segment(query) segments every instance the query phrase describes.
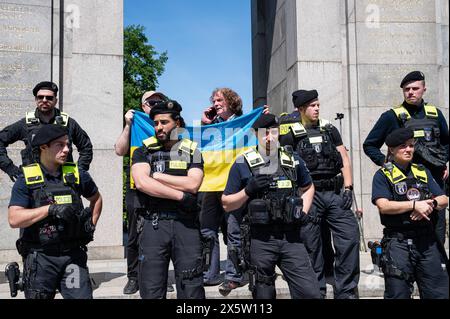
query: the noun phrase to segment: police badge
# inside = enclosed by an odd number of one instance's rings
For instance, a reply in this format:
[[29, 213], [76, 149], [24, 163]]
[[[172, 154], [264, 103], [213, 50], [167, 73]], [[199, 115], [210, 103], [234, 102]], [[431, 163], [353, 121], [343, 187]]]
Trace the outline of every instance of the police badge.
[[420, 191], [416, 188], [411, 188], [407, 191], [406, 195], [407, 199], [411, 201], [415, 200], [419, 200], [421, 196]]
[[314, 150], [315, 148], [316, 153], [321, 153], [322, 149], [322, 144], [313, 144]]
[[154, 163], [154, 170], [152, 171], [156, 172], [160, 172], [161, 173], [165, 171], [165, 161], [158, 161]]
[[407, 191], [407, 186], [406, 182], [402, 182], [395, 184], [395, 192], [399, 195], [405, 195]]

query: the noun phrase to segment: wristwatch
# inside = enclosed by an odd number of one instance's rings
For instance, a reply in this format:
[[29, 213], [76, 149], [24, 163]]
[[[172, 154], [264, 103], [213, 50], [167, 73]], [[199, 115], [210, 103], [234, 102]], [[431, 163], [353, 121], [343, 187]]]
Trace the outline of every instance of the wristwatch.
[[436, 209], [438, 205], [438, 203], [436, 199], [433, 199], [433, 208]]
[[348, 185], [350, 186], [345, 186], [344, 189], [347, 189], [353, 191], [353, 185]]

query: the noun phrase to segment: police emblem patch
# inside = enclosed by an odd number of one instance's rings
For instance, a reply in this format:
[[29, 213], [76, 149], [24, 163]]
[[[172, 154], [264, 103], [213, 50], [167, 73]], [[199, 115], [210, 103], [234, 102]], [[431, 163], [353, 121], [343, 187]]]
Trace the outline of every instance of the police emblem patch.
[[420, 195], [420, 191], [418, 189], [414, 188], [410, 188], [407, 192], [406, 195], [407, 199], [411, 201], [414, 200], [419, 200], [421, 196]]
[[157, 172], [164, 172], [165, 170], [165, 162], [163, 161], [159, 161], [154, 163], [154, 170], [152, 171]]
[[315, 148], [316, 153], [321, 153], [322, 149], [322, 145], [320, 144], [313, 144], [314, 150]]
[[402, 195], [406, 194], [407, 190], [407, 186], [406, 182], [401, 182], [396, 184], [395, 185], [395, 190], [398, 195]]

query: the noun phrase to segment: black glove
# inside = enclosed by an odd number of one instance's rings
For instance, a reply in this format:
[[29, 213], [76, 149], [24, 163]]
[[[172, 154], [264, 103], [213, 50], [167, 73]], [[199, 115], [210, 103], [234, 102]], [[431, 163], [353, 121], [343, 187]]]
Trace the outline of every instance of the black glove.
[[5, 169], [5, 173], [7, 173], [12, 181], [13, 182], [15, 182], [19, 175], [21, 171], [20, 170], [20, 169], [11, 162]]
[[57, 219], [62, 220], [69, 223], [76, 221], [77, 215], [76, 217], [76, 212], [71, 204], [51, 204], [48, 210], [48, 216], [52, 216]]
[[183, 192], [183, 197], [180, 202], [180, 209], [186, 212], [196, 212], [200, 210], [200, 206], [198, 204], [197, 198], [196, 196], [192, 194], [187, 192]]
[[245, 193], [250, 197], [255, 197], [258, 192], [261, 192], [268, 188], [270, 184], [271, 179], [271, 175], [256, 175], [250, 179], [246, 187], [245, 188]]
[[342, 203], [341, 208], [344, 208], [342, 209], [347, 210], [351, 208], [352, 207], [353, 199], [353, 191], [350, 189], [345, 189], [342, 196]]

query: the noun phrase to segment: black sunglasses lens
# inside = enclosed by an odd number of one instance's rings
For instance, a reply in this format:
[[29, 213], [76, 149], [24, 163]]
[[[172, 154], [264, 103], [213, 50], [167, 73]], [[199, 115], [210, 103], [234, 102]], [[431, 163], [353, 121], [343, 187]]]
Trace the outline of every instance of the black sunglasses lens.
[[150, 106], [154, 106], [162, 102], [163, 101], [157, 100], [150, 100], [152, 101], [147, 101], [148, 105]]
[[55, 96], [45, 96], [39, 95], [36, 97], [40, 100], [44, 100], [44, 98], [49, 101], [53, 101], [54, 97]]

